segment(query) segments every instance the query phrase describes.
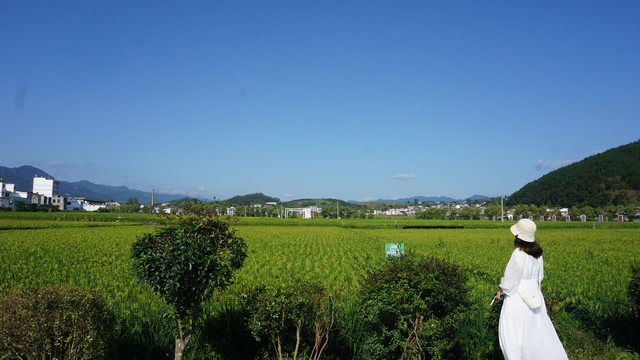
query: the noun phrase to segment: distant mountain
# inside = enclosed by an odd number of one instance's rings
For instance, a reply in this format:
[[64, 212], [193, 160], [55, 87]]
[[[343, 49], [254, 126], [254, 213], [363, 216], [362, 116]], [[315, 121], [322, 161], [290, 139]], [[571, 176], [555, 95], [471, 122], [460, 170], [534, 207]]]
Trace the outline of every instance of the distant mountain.
[[479, 200], [486, 201], [484, 200], [489, 200], [492, 198], [482, 195], [481, 195], [476, 194], [472, 196], [467, 199], [474, 201]]
[[394, 203], [407, 203], [407, 202], [411, 203], [416, 201], [421, 202], [439, 202], [443, 203], [450, 202], [462, 202], [468, 199], [473, 200], [487, 200], [491, 198], [481, 195], [473, 195], [472, 197], [463, 199], [454, 199], [450, 197], [432, 197], [418, 196], [396, 199], [389, 199], [385, 200], [385, 199], [374, 200], [373, 202]]
[[[112, 200], [120, 202], [126, 202], [130, 196], [137, 198], [140, 203], [151, 203], [151, 192], [147, 192], [133, 189], [123, 186], [112, 186], [95, 184], [88, 181], [69, 182], [65, 181], [60, 181], [59, 191], [60, 195], [67, 196], [82, 197], [91, 200]], [[7, 183], [12, 183], [16, 185], [16, 190], [25, 191], [31, 191], [33, 186], [33, 177], [37, 176], [49, 178], [55, 178], [41, 169], [28, 165], [15, 168], [4, 167], [0, 166], [0, 178]], [[172, 194], [165, 194], [156, 192], [154, 198], [154, 202], [158, 203], [180, 198], [186, 195]]]
[[575, 206], [588, 206], [597, 207], [609, 205], [621, 205], [640, 204], [640, 140], [629, 144], [608, 150], [551, 172], [534, 181], [529, 183], [508, 197], [506, 202], [508, 205], [523, 204], [562, 206], [568, 207]]
[[[112, 186], [96, 184], [88, 181], [69, 182], [60, 180], [59, 194], [65, 196], [82, 197], [91, 200], [114, 200], [120, 202], [125, 202], [131, 197], [137, 198], [140, 203], [151, 203], [151, 192], [132, 189], [125, 186]], [[55, 178], [43, 170], [27, 165], [15, 168], [0, 166], [0, 179], [7, 183], [12, 183], [16, 185], [16, 189], [22, 191], [28, 191], [32, 190], [34, 176], [50, 178]], [[333, 206], [342, 206], [355, 205], [360, 202], [352, 201], [347, 202], [337, 199], [299, 199], [281, 203], [285, 207], [302, 207], [315, 205], [320, 207]], [[240, 195], [224, 200], [225, 204], [242, 205], [263, 204], [267, 202], [280, 202], [280, 199], [259, 193]], [[412, 203], [416, 200], [420, 202], [461, 202], [467, 199], [455, 199], [448, 197], [435, 197], [416, 196], [399, 199], [382, 199], [371, 201], [381, 203]], [[186, 194], [167, 194], [155, 192], [154, 201], [157, 203], [186, 198]], [[468, 199], [475, 200], [488, 200], [488, 197], [481, 195], [474, 195]]]
[[[131, 197], [137, 198], [139, 202], [143, 204], [151, 202], [152, 193], [139, 190], [131, 189], [125, 186], [112, 186], [96, 184], [82, 180], [84, 181], [72, 182], [60, 181], [60, 186], [59, 190], [61, 195], [68, 196], [82, 197], [93, 200], [114, 200], [120, 202], [126, 202]], [[155, 192], [154, 197], [154, 203], [159, 203], [186, 197], [184, 194], [167, 194]]]
[[33, 177], [35, 176], [53, 178], [53, 177], [42, 170], [31, 166], [27, 165], [15, 168], [11, 168], [0, 166], [0, 178], [3, 182], [8, 183], [15, 184], [16, 190], [25, 191], [30, 191], [33, 187]]

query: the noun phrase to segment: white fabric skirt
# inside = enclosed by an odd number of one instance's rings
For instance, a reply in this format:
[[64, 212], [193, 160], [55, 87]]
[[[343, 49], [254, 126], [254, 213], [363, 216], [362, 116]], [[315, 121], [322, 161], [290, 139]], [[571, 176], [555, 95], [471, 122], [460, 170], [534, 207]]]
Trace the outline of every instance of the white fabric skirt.
[[548, 315], [545, 303], [537, 310], [530, 310], [517, 293], [511, 296], [505, 296], [499, 320], [499, 341], [505, 360], [543, 360], [568, 359], [567, 355]]

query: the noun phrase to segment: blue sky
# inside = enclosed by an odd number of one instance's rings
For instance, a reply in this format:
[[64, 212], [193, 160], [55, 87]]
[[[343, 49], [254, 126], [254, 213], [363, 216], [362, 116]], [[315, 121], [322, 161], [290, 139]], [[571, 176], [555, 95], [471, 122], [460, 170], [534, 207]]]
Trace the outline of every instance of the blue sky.
[[494, 196], [509, 194], [554, 169], [604, 150], [640, 140], [640, 1], [546, 1], [526, 2], [500, 1], [184, 1], [4, 1], [0, 5], [0, 121], [3, 131], [3, 166], [34, 165], [65, 181], [87, 181], [212, 199], [259, 192], [285, 200], [330, 197], [348, 200], [386, 199], [421, 195], [465, 198], [475, 194]]

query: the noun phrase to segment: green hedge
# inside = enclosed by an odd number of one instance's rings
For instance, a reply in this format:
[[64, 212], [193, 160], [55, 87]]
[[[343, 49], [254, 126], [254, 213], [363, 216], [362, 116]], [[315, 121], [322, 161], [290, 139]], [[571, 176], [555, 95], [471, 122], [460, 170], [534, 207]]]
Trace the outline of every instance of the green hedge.
[[115, 318], [100, 296], [74, 287], [45, 286], [14, 289], [0, 296], [0, 355], [1, 359], [104, 359], [113, 358], [110, 347], [115, 341]]
[[359, 296], [359, 318], [362, 323], [358, 332], [353, 335], [363, 340], [357, 353], [357, 359], [459, 359], [464, 352], [456, 328], [460, 326], [469, 305], [469, 291], [466, 274], [454, 264], [435, 258], [417, 258], [405, 257], [397, 259], [389, 259], [384, 266], [369, 273], [364, 279]]

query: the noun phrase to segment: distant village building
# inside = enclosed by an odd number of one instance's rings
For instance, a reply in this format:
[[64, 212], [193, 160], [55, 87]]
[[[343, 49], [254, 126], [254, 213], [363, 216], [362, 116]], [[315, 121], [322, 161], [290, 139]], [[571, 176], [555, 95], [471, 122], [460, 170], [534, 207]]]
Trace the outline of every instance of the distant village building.
[[171, 214], [172, 213], [172, 209], [174, 209], [173, 205], [167, 202], [160, 204], [160, 207], [156, 207], [154, 208], [154, 212], [159, 213], [160, 208], [161, 208], [163, 213], [167, 214]]
[[374, 215], [397, 216], [415, 216], [417, 211], [422, 211], [424, 208], [421, 206], [408, 206], [403, 208], [394, 208], [386, 210], [374, 210]]
[[59, 194], [59, 181], [36, 176], [33, 180], [33, 184], [32, 191], [35, 194], [43, 195], [49, 198]]
[[103, 208], [107, 208], [107, 205], [105, 204], [92, 204], [88, 202], [84, 202], [82, 208], [82, 210], [92, 212], [97, 211]]
[[0, 181], [0, 207], [10, 207], [11, 205], [9, 194], [15, 191], [15, 186], [16, 185], [3, 182], [1, 178]]
[[0, 197], [5, 198], [3, 197], [8, 196], [7, 194], [15, 191], [15, 184], [5, 183], [1, 178], [0, 180]]
[[55, 207], [61, 210], [77, 210], [94, 211], [107, 205], [90, 205], [84, 198], [66, 197], [59, 195], [59, 181], [42, 177], [36, 176], [33, 179], [32, 191], [17, 191], [14, 184], [5, 183], [0, 178], [0, 207], [16, 207], [16, 204], [35, 205], [36, 207], [49, 206]]
[[303, 216], [304, 219], [308, 219], [316, 217], [321, 213], [322, 209], [316, 206], [308, 206], [310, 207], [300, 208], [285, 208], [285, 218], [288, 218], [290, 214], [294, 214], [299, 216]]
[[66, 199], [65, 206], [66, 210], [84, 210], [84, 205], [86, 202], [84, 198], [75, 198], [69, 197], [67, 198]]
[[60, 210], [65, 210], [65, 205], [66, 201], [64, 197], [59, 195], [54, 195], [50, 200], [50, 205], [54, 207], [56, 207]]

